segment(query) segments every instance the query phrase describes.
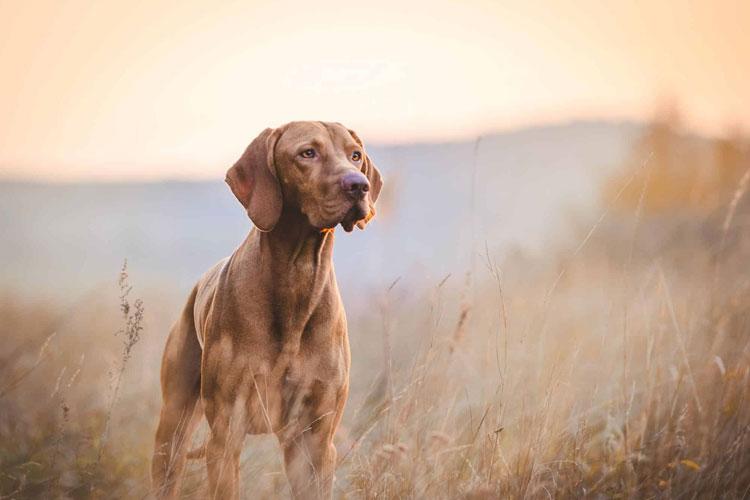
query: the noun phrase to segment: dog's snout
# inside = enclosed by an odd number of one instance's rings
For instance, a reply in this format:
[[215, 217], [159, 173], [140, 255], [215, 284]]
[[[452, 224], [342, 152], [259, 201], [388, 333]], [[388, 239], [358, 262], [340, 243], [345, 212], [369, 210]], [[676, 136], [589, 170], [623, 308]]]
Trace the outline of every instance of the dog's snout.
[[360, 199], [364, 197], [369, 190], [370, 186], [369, 182], [366, 176], [359, 172], [351, 172], [344, 175], [341, 179], [341, 188], [350, 196]]

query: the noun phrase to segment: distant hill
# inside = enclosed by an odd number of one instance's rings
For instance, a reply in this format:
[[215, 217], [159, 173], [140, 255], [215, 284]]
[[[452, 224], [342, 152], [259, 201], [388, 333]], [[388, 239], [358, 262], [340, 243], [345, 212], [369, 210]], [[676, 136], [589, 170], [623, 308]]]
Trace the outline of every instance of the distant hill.
[[[354, 297], [372, 287], [383, 287], [401, 275], [408, 284], [433, 283], [449, 272], [464, 272], [474, 249], [483, 251], [485, 244], [498, 253], [514, 245], [538, 250], [564, 224], [567, 207], [590, 208], [597, 203], [601, 178], [622, 162], [641, 126], [628, 123], [577, 122], [489, 135], [476, 142], [374, 146], [368, 150], [387, 179], [379, 217], [366, 231], [347, 234], [338, 230], [335, 257], [338, 278], [344, 292]], [[124, 257], [128, 258], [134, 282], [184, 294], [206, 268], [233, 250], [251, 228], [249, 220], [220, 178], [213, 182], [175, 182], [103, 184], [69, 184], [0, 182], [0, 285], [6, 290], [20, 290], [27, 294], [64, 297], [85, 292], [105, 282], [113, 282]]]

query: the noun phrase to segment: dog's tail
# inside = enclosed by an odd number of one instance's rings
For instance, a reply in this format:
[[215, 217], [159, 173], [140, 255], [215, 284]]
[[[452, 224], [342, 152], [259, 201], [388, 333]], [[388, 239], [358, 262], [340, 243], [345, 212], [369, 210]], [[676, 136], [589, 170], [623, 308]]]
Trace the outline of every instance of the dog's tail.
[[[186, 455], [186, 460], [196, 460], [201, 459], [205, 457], [208, 443], [208, 441], [206, 438], [199, 446], [188, 451]], [[202, 404], [200, 400], [196, 404], [196, 410], [198, 413], [202, 413]]]

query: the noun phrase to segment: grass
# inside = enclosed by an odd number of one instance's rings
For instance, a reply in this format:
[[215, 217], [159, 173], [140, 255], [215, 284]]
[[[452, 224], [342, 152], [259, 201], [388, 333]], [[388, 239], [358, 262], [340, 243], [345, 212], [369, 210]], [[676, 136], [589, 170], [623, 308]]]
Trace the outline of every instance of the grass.
[[[349, 319], [353, 357], [351, 397], [336, 443], [340, 453], [335, 494], [340, 498], [620, 498], [745, 498], [750, 492], [750, 271], [750, 246], [732, 219], [740, 219], [742, 191], [727, 212], [709, 218], [611, 214], [596, 222], [596, 231], [573, 231], [569, 244], [559, 243], [541, 255], [515, 254], [502, 260], [484, 248], [473, 274], [454, 273], [435, 282], [432, 288], [418, 294], [400, 279], [372, 298], [373, 308]], [[168, 325], [178, 312], [180, 297], [166, 303], [157, 297], [131, 302], [126, 277], [120, 288], [88, 298], [68, 309], [6, 295], [0, 302], [4, 341], [0, 353], [0, 494], [4, 498], [142, 498], [148, 495], [148, 469], [159, 404], [158, 364]], [[250, 437], [242, 459], [245, 498], [288, 496], [278, 450], [272, 438]], [[187, 498], [206, 497], [204, 464], [191, 463], [182, 494]], [[116, 374], [114, 387], [107, 374]]]

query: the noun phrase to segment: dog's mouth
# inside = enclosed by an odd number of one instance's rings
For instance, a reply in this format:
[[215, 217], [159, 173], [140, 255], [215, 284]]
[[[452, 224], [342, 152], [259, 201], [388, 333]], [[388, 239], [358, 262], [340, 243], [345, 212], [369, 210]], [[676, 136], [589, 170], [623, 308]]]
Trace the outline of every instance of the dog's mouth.
[[346, 213], [340, 223], [346, 232], [351, 232], [358, 221], [364, 219], [368, 214], [369, 210], [366, 203], [354, 203], [350, 209]]

